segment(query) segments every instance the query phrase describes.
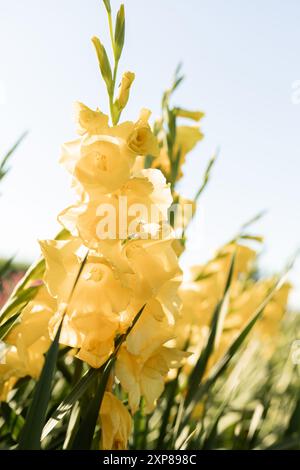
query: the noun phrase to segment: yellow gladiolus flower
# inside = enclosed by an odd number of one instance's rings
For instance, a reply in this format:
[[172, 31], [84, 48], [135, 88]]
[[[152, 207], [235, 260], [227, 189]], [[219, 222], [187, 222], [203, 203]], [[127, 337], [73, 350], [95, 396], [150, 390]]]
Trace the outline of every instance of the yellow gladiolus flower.
[[151, 356], [157, 348], [172, 338], [173, 334], [173, 330], [159, 302], [152, 298], [146, 305], [141, 316], [133, 329], [127, 337], [126, 342], [128, 352], [145, 360]]
[[152, 411], [156, 402], [163, 390], [165, 378], [170, 369], [177, 367], [181, 364], [182, 359], [188, 355], [173, 348], [166, 347], [166, 343], [174, 337], [174, 332], [172, 320], [165, 312], [158, 300], [152, 299], [147, 304], [141, 316], [129, 334], [126, 339], [126, 343], [122, 346], [117, 358], [116, 367], [116, 376], [120, 381], [123, 388], [128, 392], [130, 407], [133, 413], [138, 409], [141, 396], [144, 396], [146, 405], [145, 409], [146, 413]]
[[61, 343], [79, 349], [78, 357], [88, 363], [93, 367], [100, 367], [110, 355], [114, 348], [114, 341], [119, 330], [123, 330], [122, 323], [122, 314], [129, 302], [131, 294], [131, 290], [122, 284], [109, 264], [101, 257], [94, 255], [90, 255], [87, 260], [74, 290], [73, 287], [83, 260], [74, 254], [80, 247], [79, 241], [75, 240], [59, 242], [55, 241], [45, 241], [40, 243], [46, 262], [45, 282], [52, 296], [56, 298], [60, 307], [57, 313], [51, 319], [49, 327], [53, 338], [63, 316], [63, 324], [60, 339]]
[[115, 104], [119, 112], [123, 109], [124, 109], [128, 101], [129, 97], [130, 88], [135, 78], [135, 74], [131, 72], [128, 71], [123, 74], [119, 88], [118, 93], [118, 95]]
[[158, 156], [159, 152], [158, 142], [155, 136], [154, 136], [148, 123], [148, 120], [150, 116], [150, 111], [146, 109], [142, 109], [138, 120], [135, 124], [133, 131], [130, 135], [128, 139], [128, 145], [129, 149], [133, 151], [137, 155], [150, 155], [154, 157]]
[[164, 283], [181, 273], [178, 264], [178, 260], [172, 245], [174, 239], [170, 238], [161, 240], [142, 240], [144, 239], [129, 240], [125, 245], [123, 250], [129, 265], [133, 272], [137, 274], [139, 278], [144, 280], [155, 293]]
[[4, 388], [3, 394], [5, 395], [15, 383], [17, 379], [28, 375], [34, 378], [38, 378], [44, 363], [44, 354], [48, 349], [51, 342], [48, 331], [48, 324], [56, 309], [56, 303], [55, 299], [51, 298], [44, 287], [41, 287], [36, 296], [23, 310], [18, 323], [14, 326], [5, 339], [6, 347], [0, 366], [0, 374], [2, 385]]
[[128, 150], [128, 147], [124, 141], [115, 137], [104, 135], [100, 136], [87, 137], [82, 141], [80, 153], [80, 157], [76, 163], [74, 171], [74, 175], [88, 193], [93, 194], [93, 192], [100, 193], [104, 193], [111, 192], [121, 187], [130, 177], [130, 170], [134, 162], [134, 154]]
[[123, 450], [127, 449], [127, 444], [132, 428], [132, 419], [130, 414], [121, 401], [110, 392], [105, 392], [101, 406], [99, 419], [101, 427], [101, 450]]
[[125, 345], [123, 345], [118, 355], [116, 366], [116, 375], [125, 391], [129, 392], [128, 393], [130, 408], [133, 414], [138, 410], [141, 396], [145, 397], [145, 412], [148, 413], [154, 409], [157, 400], [163, 391], [164, 387], [165, 378], [170, 369], [179, 367], [186, 354], [176, 349], [170, 348], [163, 346], [159, 347], [147, 360], [143, 361], [139, 355], [130, 354]]
[[100, 112], [91, 110], [80, 103], [77, 107], [77, 117], [79, 132], [83, 137], [74, 141], [64, 144], [62, 148], [61, 162], [87, 192], [91, 196], [112, 192], [120, 188], [129, 179], [135, 160], [136, 156], [149, 154], [156, 156], [159, 152], [157, 140], [153, 134], [148, 123], [150, 112], [143, 109], [137, 122], [126, 122], [113, 127], [108, 127], [108, 117]]
[[175, 108], [174, 111], [177, 117], [179, 117], [191, 119], [195, 121], [198, 121], [204, 117], [204, 113], [200, 111], [190, 111], [185, 109], [179, 108]]
[[[180, 153], [179, 165], [176, 176], [176, 180], [180, 179], [182, 175], [182, 166], [185, 162], [186, 155], [191, 151], [192, 151], [199, 141], [203, 139], [203, 134], [198, 126], [178, 126], [176, 129], [176, 136], [173, 151], [173, 160], [177, 155], [179, 151]], [[168, 151], [168, 149], [162, 140], [160, 151], [158, 158], [154, 159], [152, 163], [153, 167], [161, 169], [166, 176], [167, 174], [169, 179], [171, 176], [171, 165], [172, 165]]]
[[46, 269], [44, 279], [49, 292], [51, 296], [57, 299], [58, 303], [67, 303], [78, 273], [79, 269], [87, 250], [82, 245], [80, 240], [75, 238], [67, 241], [60, 241], [54, 240], [40, 241], [41, 250], [46, 262]]
[[[14, 387], [18, 379], [19, 378], [15, 377], [12, 376], [6, 380], [1, 377], [0, 378], [0, 402], [3, 401], [8, 401], [9, 395], [9, 394]], [[1, 365], [0, 367], [0, 372], [1, 370]]]
[[168, 215], [168, 209], [172, 202], [172, 198], [170, 188], [161, 172], [154, 169], [143, 170], [128, 180], [119, 190], [111, 194], [101, 195], [91, 201], [83, 203], [81, 202], [64, 210], [59, 216], [59, 222], [73, 234], [79, 236], [88, 247], [98, 250], [104, 240], [117, 239], [127, 239], [132, 233], [132, 226], [135, 234], [138, 229], [140, 223], [158, 223], [167, 219]]
[[109, 125], [109, 119], [107, 115], [98, 110], [94, 111], [92, 110], [82, 103], [76, 101], [75, 106], [75, 120], [78, 125], [77, 133], [81, 135], [87, 133], [91, 135], [97, 134], [101, 134], [108, 129]]
[[[176, 349], [166, 347], [166, 343], [174, 337], [174, 306], [177, 305], [174, 295], [167, 282], [165, 285], [169, 288], [164, 293], [162, 288], [158, 294], [157, 299], [151, 298], [147, 303], [139, 319], [127, 337], [118, 354], [116, 365], [116, 376], [120, 381], [123, 388], [128, 392], [130, 407], [133, 413], [138, 409], [141, 396], [144, 396], [146, 405], [145, 409], [146, 413], [152, 411], [158, 398], [163, 391], [165, 378], [170, 369], [177, 367], [181, 364], [182, 359], [188, 355]], [[165, 306], [158, 301], [167, 297], [167, 291], [172, 294], [168, 299], [172, 306], [168, 305], [168, 301]], [[171, 284], [171, 287], [178, 288]]]
[[201, 132], [199, 127], [195, 126], [178, 126], [176, 132], [175, 147], [181, 151], [181, 157], [182, 161], [185, 158], [186, 154], [193, 150], [196, 145], [199, 141], [203, 139], [203, 133]]

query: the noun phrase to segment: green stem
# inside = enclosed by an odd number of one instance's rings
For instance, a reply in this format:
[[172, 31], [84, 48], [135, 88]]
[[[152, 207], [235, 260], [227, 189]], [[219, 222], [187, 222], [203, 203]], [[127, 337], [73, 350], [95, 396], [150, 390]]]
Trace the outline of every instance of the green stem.
[[109, 29], [110, 37], [112, 45], [114, 56], [115, 54], [115, 46], [113, 30], [112, 17], [110, 11], [108, 14]]
[[115, 60], [114, 66], [112, 84], [112, 88], [110, 93], [109, 94], [109, 99], [110, 111], [112, 123], [114, 125], [118, 124], [119, 116], [116, 115], [114, 111], [114, 94], [116, 81], [118, 66], [118, 61], [116, 62]]
[[114, 66], [112, 82], [112, 86], [109, 95], [109, 101], [110, 111], [112, 123], [114, 125], [116, 125], [118, 121], [118, 116], [115, 114], [114, 109], [114, 94], [116, 81], [118, 66], [118, 62], [120, 61], [116, 61], [115, 54], [115, 45], [113, 29], [112, 16], [110, 12], [108, 12], [108, 16], [109, 30], [112, 47], [114, 58]]

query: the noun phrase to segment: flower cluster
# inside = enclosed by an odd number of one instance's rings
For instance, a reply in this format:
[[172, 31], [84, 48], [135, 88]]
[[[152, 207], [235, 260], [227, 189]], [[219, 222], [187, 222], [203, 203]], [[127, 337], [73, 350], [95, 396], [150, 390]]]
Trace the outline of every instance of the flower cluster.
[[[20, 448], [46, 448], [54, 443], [59, 448], [66, 425], [65, 414], [70, 413], [63, 448], [85, 448], [126, 449], [130, 438], [132, 447], [149, 444], [151, 448], [191, 448], [204, 438], [203, 449], [209, 444], [221, 416], [219, 408], [208, 433], [204, 416], [200, 424], [198, 418], [211, 398], [211, 388], [242, 346], [247, 344], [248, 335], [264, 345], [263, 351], [268, 360], [286, 307], [290, 285], [272, 278], [261, 279], [256, 269], [257, 252], [246, 244], [262, 239], [242, 233], [224, 246], [205, 265], [192, 267], [183, 277], [178, 260], [185, 248], [186, 230], [195, 213], [198, 200], [206, 186], [215, 157], [209, 161], [202, 183], [192, 201], [179, 194], [177, 184], [182, 176], [186, 157], [204, 136], [198, 125], [177, 125], [179, 119], [188, 119], [198, 123], [205, 114], [169, 105], [171, 96], [183, 78], [176, 72], [173, 84], [162, 96], [162, 117], [154, 122], [153, 130], [149, 125], [150, 111], [142, 109], [137, 120], [118, 123], [135, 77], [132, 72], [124, 72], [116, 98], [115, 89], [118, 65], [124, 42], [125, 25], [124, 6], [120, 6], [113, 29], [110, 0], [103, 0], [108, 16], [114, 63], [113, 68], [104, 46], [97, 37], [93, 38], [102, 77], [108, 91], [110, 118], [98, 109], [94, 110], [79, 102], [74, 106], [78, 138], [63, 145], [61, 163], [71, 176], [77, 200], [58, 215], [62, 229], [57, 238], [40, 241], [42, 257], [38, 263], [32, 266], [17, 286], [0, 313], [0, 369], [0, 401], [8, 401], [9, 429]], [[35, 398], [46, 389], [54, 376], [55, 384], [48, 402]], [[23, 423], [20, 437], [12, 422]], [[31, 403], [32, 383], [38, 380]], [[32, 416], [32, 408], [38, 409], [36, 421]], [[166, 394], [158, 403], [168, 379]], [[48, 436], [57, 423], [56, 433]], [[239, 346], [231, 347], [235, 338]], [[22, 381], [25, 385], [24, 400], [22, 389]], [[25, 439], [32, 432], [33, 438]]]
[[[257, 280], [255, 274], [255, 263], [257, 256], [256, 250], [237, 242], [231, 242], [222, 247], [211, 260], [204, 265], [190, 268], [183, 283], [181, 284], [179, 292], [182, 303], [182, 309], [180, 317], [176, 325], [176, 345], [181, 348], [188, 341], [189, 349], [193, 353], [187, 361], [186, 370], [188, 371], [195, 362], [206, 343], [210, 329], [210, 323], [216, 307], [224, 294], [225, 286], [233, 254], [235, 259], [229, 297], [215, 342], [214, 349], [207, 368], [207, 372], [225, 352], [233, 341], [255, 314], [275, 285], [276, 279], [270, 278]], [[253, 333], [255, 340], [262, 342], [264, 346], [263, 351], [267, 354], [271, 351], [274, 344], [274, 338], [280, 330], [280, 322], [286, 310], [289, 291], [291, 287], [289, 283], [284, 283], [270, 298], [264, 308], [263, 313], [256, 325]]]
[[[179, 305], [177, 294], [180, 272], [171, 229], [165, 231], [166, 210], [172, 202], [170, 188], [159, 169], [135, 170], [136, 157], [150, 154], [155, 157], [158, 153], [158, 145], [148, 123], [149, 112], [143, 109], [138, 120], [110, 127], [107, 116], [98, 110], [94, 111], [78, 102], [76, 110], [79, 138], [63, 146], [61, 161], [71, 174], [78, 197], [78, 202], [61, 213], [58, 220], [69, 233], [65, 240], [47, 240], [39, 242], [46, 264], [44, 284], [22, 312], [19, 324], [12, 329], [6, 338], [7, 347], [1, 368], [2, 396], [8, 391], [19, 377], [28, 375], [38, 377], [44, 361], [43, 356], [61, 323], [60, 344], [74, 349], [76, 357], [94, 368], [100, 368], [114, 352], [116, 339], [125, 334], [140, 309], [144, 307], [142, 314], [120, 347], [114, 372], [115, 376], [128, 396], [131, 413], [136, 413], [143, 396], [146, 412], [151, 412], [164, 387], [164, 379], [170, 368], [179, 366], [183, 355], [178, 350], [167, 347], [166, 343], [173, 338]], [[147, 207], [153, 205], [158, 208], [160, 216], [158, 223], [146, 223], [141, 216], [134, 214], [134, 231], [124, 236], [123, 220], [129, 228], [127, 217], [132, 221], [133, 214], [117, 214], [118, 219], [117, 230], [113, 237], [99, 238], [96, 230], [106, 217], [101, 209], [106, 203], [116, 207], [121, 197]], [[121, 427], [114, 423], [113, 414], [106, 415], [109, 407], [124, 408], [110, 391], [105, 397], [101, 410], [101, 420], [103, 427], [103, 446], [107, 447], [105, 426], [117, 428], [114, 446], [125, 447], [130, 426], [127, 409], [118, 414], [119, 418], [125, 420], [122, 425], [123, 432], [119, 435]]]

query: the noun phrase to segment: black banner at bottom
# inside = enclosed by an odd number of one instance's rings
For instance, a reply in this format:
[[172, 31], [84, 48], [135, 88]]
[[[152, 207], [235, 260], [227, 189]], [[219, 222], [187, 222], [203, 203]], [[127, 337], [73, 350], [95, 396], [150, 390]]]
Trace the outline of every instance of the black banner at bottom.
[[217, 463], [223, 466], [230, 465], [231, 468], [252, 467], [255, 465], [263, 463], [268, 467], [272, 465], [286, 465], [296, 459], [295, 451], [231, 451], [227, 450], [209, 451], [153, 451], [149, 450], [131, 451], [36, 451], [0, 450], [0, 457], [2, 469], [6, 461], [10, 466], [14, 463], [19, 463], [32, 466], [44, 464], [49, 465], [53, 464], [66, 465], [66, 469], [70, 467], [75, 468], [79, 467], [83, 470], [92, 464], [93, 468], [120, 467], [136, 469], [141, 467], [156, 468], [165, 465], [176, 468], [178, 466], [190, 467], [195, 468], [197, 465], [204, 468], [209, 468]]

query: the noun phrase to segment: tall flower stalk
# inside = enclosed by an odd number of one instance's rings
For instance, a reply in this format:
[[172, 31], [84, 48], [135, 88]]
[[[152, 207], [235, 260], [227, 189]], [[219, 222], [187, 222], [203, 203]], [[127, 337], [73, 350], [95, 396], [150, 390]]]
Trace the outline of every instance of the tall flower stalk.
[[[171, 87], [163, 94], [161, 116], [150, 126], [150, 111], [143, 108], [136, 120], [120, 122], [135, 76], [132, 71], [123, 73], [117, 93], [118, 70], [125, 39], [125, 10], [122, 4], [114, 20], [110, 0], [103, 0], [107, 16], [112, 52], [112, 61], [99, 37], [92, 37], [101, 75], [107, 90], [109, 113], [93, 109], [78, 101], [75, 106], [77, 138], [62, 147], [61, 162], [71, 176], [75, 197], [74, 203], [58, 215], [61, 230], [55, 239], [40, 241], [41, 257], [25, 274], [0, 312], [1, 361], [0, 366], [0, 445], [6, 448], [39, 449], [173, 449], [250, 448], [276, 446], [281, 432], [269, 430], [268, 413], [273, 423], [282, 405], [280, 393], [274, 385], [278, 377], [273, 358], [279, 347], [287, 347], [280, 335], [280, 326], [285, 313], [290, 285], [279, 276], [262, 279], [257, 266], [258, 251], [253, 244], [262, 244], [262, 238], [249, 233], [249, 222], [207, 262], [190, 268], [182, 275], [178, 259], [186, 247], [186, 231], [195, 213], [197, 204], [210, 178], [216, 156], [210, 158], [198, 191], [190, 202], [178, 192], [178, 183], [184, 174], [184, 164], [190, 153], [204, 137], [198, 122], [205, 116], [203, 112], [172, 105], [173, 94], [183, 79], [178, 67]], [[285, 408], [289, 417], [284, 433], [284, 437], [300, 438], [295, 424], [299, 411], [299, 398], [294, 399], [299, 382], [285, 362], [280, 382], [293, 397]], [[297, 323], [295, 319], [285, 327], [289, 341]], [[249, 373], [251, 384], [244, 378]]]

